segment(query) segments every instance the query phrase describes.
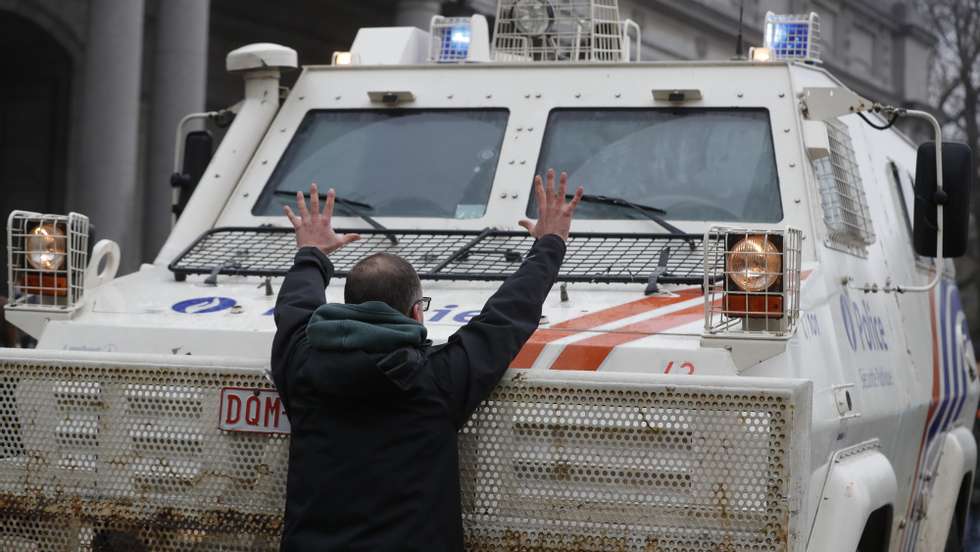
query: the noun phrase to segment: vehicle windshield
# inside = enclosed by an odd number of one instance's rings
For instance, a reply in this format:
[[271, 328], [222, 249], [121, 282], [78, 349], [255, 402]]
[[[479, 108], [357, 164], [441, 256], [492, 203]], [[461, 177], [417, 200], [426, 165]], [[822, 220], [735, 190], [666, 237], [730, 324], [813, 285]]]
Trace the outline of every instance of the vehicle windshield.
[[296, 198], [280, 192], [308, 191], [311, 182], [316, 182], [322, 191], [332, 187], [340, 198], [368, 203], [371, 207], [366, 213], [373, 216], [430, 217], [465, 219], [484, 216], [508, 119], [507, 109], [435, 110], [386, 110], [311, 111], [306, 115], [252, 210], [258, 216], [282, 216], [282, 205], [293, 205]]
[[[583, 185], [589, 194], [603, 195], [663, 209], [667, 220], [700, 220], [747, 222], [779, 222], [783, 217], [768, 110], [762, 109], [742, 109], [652, 108], [648, 109], [555, 109], [550, 114], [536, 174], [543, 174], [549, 167], [568, 172], [570, 185]], [[582, 203], [576, 213], [576, 218], [641, 220], [645, 216], [633, 209], [595, 203]], [[537, 212], [536, 202], [533, 193], [526, 213], [534, 217]]]

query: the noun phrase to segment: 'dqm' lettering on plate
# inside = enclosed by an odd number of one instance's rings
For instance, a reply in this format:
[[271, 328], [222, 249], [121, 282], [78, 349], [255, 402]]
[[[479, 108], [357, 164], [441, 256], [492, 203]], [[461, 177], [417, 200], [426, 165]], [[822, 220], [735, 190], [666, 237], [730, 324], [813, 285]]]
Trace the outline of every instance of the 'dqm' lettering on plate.
[[234, 432], [267, 433], [289, 434], [290, 426], [280, 396], [273, 390], [226, 387], [221, 389], [219, 421], [219, 429]]

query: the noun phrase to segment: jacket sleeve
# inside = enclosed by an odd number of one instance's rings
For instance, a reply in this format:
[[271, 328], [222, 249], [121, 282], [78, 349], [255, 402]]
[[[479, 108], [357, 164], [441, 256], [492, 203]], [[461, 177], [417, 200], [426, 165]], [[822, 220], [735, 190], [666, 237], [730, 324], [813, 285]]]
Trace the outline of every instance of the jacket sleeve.
[[433, 350], [429, 357], [436, 382], [448, 397], [451, 413], [458, 429], [463, 426], [476, 408], [493, 390], [514, 358], [538, 326], [543, 304], [557, 277], [565, 252], [564, 242], [557, 235], [547, 235], [536, 241], [521, 267], [507, 279], [485, 305], [481, 313], [450, 337], [446, 345]]
[[333, 265], [322, 251], [314, 247], [303, 247], [296, 253], [294, 264], [285, 277], [277, 298], [275, 309], [275, 321], [277, 328], [272, 347], [271, 364], [273, 380], [285, 403], [288, 404], [287, 390], [293, 353], [305, 336], [306, 326], [314, 311], [326, 302], [325, 290], [334, 271]]

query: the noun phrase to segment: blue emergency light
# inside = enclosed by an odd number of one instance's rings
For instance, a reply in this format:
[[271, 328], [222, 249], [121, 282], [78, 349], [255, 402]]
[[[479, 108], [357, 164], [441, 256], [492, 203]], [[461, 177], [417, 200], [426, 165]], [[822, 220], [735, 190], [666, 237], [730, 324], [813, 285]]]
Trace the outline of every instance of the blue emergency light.
[[441, 44], [440, 53], [438, 61], [443, 62], [452, 62], [465, 61], [468, 56], [471, 40], [471, 31], [469, 25], [463, 26], [462, 25], [441, 29]]
[[438, 63], [455, 63], [489, 61], [489, 40], [486, 20], [481, 14], [470, 17], [447, 17], [437, 16], [433, 18], [430, 27], [432, 45], [429, 60]]
[[814, 11], [807, 15], [778, 15], [768, 11], [766, 15], [765, 40], [765, 47], [769, 49], [772, 59], [779, 60], [794, 60], [812, 62], [820, 62], [820, 44], [819, 17]]

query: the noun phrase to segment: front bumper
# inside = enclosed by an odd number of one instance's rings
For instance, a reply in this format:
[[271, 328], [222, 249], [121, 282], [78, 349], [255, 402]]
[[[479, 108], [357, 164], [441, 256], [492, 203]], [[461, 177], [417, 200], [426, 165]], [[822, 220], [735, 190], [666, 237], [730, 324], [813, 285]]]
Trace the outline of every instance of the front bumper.
[[[464, 521], [468, 550], [798, 550], [803, 477], [807, 474], [810, 383], [770, 379], [702, 376], [690, 377], [596, 372], [512, 371], [459, 434]], [[142, 541], [150, 550], [276, 549], [281, 528], [288, 450], [288, 435], [226, 431], [219, 428], [222, 388], [271, 389], [262, 364], [244, 359], [0, 349], [0, 542], [4, 548], [33, 547], [43, 550], [86, 550], [104, 534], [121, 533]]]

